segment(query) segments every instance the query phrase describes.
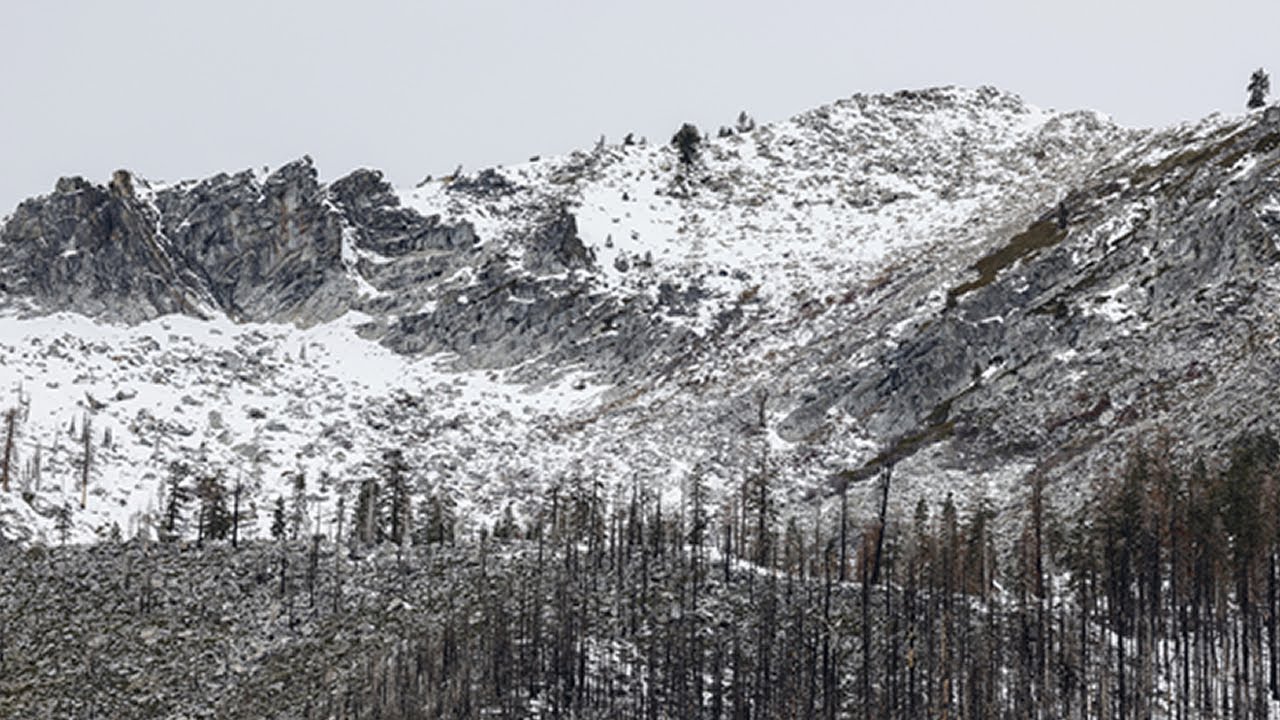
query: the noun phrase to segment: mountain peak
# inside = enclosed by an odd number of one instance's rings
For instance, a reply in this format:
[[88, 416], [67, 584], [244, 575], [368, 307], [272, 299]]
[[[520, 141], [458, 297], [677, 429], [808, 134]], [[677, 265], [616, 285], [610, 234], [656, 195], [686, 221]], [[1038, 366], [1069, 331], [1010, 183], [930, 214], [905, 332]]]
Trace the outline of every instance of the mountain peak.
[[[1214, 417], [1236, 428], [1271, 422], [1270, 410], [1239, 401], [1262, 391], [1251, 368], [1269, 356], [1265, 328], [1276, 278], [1275, 113], [1216, 119], [1163, 130], [1124, 129], [1093, 112], [1051, 113], [994, 89], [935, 88], [844, 99], [785, 120], [695, 138], [688, 148], [627, 142], [395, 188], [376, 170], [362, 168], [326, 185], [306, 156], [268, 173], [245, 172], [165, 185], [119, 171], [104, 185], [64, 177], [52, 194], [24, 202], [0, 231], [0, 300], [27, 318], [1, 317], [0, 380], [29, 394], [33, 418], [21, 434], [25, 454], [41, 447], [47, 473], [72, 473], [75, 453], [56, 439], [72, 415], [88, 412], [116, 445], [98, 454], [101, 491], [77, 517], [84, 536], [112, 521], [141, 533], [168, 461], [263, 475], [253, 491], [266, 501], [284, 470], [332, 478], [316, 491], [322, 516], [351, 494], [351, 484], [389, 447], [401, 447], [421, 486], [448, 488], [478, 526], [491, 520], [485, 508], [521, 504], [567, 477], [591, 476], [610, 487], [643, 478], [672, 493], [693, 467], [726, 492], [765, 457], [793, 503], [894, 465], [900, 504], [945, 488], [1012, 504], [1030, 472], [1047, 478], [1058, 501], [1076, 497], [1071, 474], [1107, 465], [1136, 436], [1173, 421], [1195, 429]], [[0, 510], [34, 536], [48, 536], [61, 492], [46, 485], [29, 502], [0, 499]], [[1236, 340], [1255, 348], [1250, 355], [1220, 349]], [[97, 338], [75, 353], [77, 335]]]

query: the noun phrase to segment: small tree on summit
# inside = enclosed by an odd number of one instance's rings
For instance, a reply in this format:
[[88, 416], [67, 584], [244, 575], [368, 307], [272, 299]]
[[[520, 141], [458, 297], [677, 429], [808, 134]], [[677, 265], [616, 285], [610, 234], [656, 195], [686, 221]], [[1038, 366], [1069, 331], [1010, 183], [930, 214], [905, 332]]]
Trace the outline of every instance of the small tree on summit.
[[697, 160], [698, 148], [701, 141], [701, 136], [697, 127], [690, 123], [684, 123], [672, 138], [671, 143], [679, 152], [681, 163], [686, 166], [691, 165]]
[[1270, 83], [1269, 76], [1263, 68], [1258, 68], [1252, 75], [1247, 88], [1249, 95], [1249, 99], [1246, 106], [1250, 109], [1258, 108], [1265, 105], [1266, 98], [1270, 91]]

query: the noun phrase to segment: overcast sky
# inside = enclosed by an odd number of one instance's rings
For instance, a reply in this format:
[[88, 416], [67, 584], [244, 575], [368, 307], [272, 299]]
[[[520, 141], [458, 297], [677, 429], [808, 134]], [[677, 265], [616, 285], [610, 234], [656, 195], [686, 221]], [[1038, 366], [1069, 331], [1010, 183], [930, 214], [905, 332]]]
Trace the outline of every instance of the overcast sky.
[[1248, 74], [1259, 65], [1280, 71], [1280, 2], [1190, 3], [1117, 0], [963, 2], [956, 0], [803, 1], [608, 0], [290, 1], [145, 2], [126, 0], [2, 0], [0, 24], [0, 216], [25, 197], [48, 192], [60, 175], [79, 174], [101, 183], [119, 166], [151, 178], [175, 180], [286, 162], [309, 153], [328, 180], [361, 166], [381, 167], [398, 186], [450, 171], [461, 162], [470, 170], [589, 147], [602, 133], [615, 140], [628, 132], [665, 140], [686, 119], [712, 130], [745, 109], [763, 121], [779, 119], [856, 92], [876, 92], [941, 85], [997, 85], [1045, 108], [1096, 108], [1129, 125], [1161, 125], [1243, 107]]

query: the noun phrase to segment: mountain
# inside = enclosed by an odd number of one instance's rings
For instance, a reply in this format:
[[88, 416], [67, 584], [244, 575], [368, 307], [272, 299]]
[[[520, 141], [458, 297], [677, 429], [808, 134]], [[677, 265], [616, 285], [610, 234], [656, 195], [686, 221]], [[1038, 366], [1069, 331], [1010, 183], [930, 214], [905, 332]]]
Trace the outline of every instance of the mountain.
[[1274, 426], [1276, 412], [1263, 399], [1277, 380], [1277, 233], [1280, 229], [1280, 112], [1273, 108], [1161, 129], [1124, 129], [1093, 112], [1044, 112], [996, 89], [939, 89], [851, 97], [774, 124], [743, 123], [697, 142], [689, 163], [667, 142], [600, 143], [592, 150], [394, 188], [371, 169], [323, 185], [309, 157], [275, 169], [169, 184], [119, 171], [103, 186], [75, 177], [18, 206], [0, 228], [0, 407], [13, 407], [9, 491], [0, 493], [0, 532], [9, 539], [43, 543], [159, 533], [169, 480], [211, 476], [242, 485], [255, 536], [267, 535], [276, 498], [289, 498], [302, 532], [337, 533], [367, 480], [402, 458], [415, 504], [445, 497], [457, 507], [460, 533], [489, 529], [507, 511], [526, 517], [556, 489], [589, 480], [612, 497], [649, 487], [676, 509], [693, 474], [724, 499], [763, 469], [794, 513], [833, 512], [832, 496], [847, 490], [855, 515], [875, 515], [881, 489], [869, 479], [892, 466], [891, 510], [952, 495], [1002, 511], [1023, 506], [1032, 480], [1045, 480], [1053, 502], [1070, 509], [1089, 497], [1093, 480], [1116, 472], [1128, 447], [1143, 438], [1171, 432], [1184, 452], [1216, 457], [1234, 436]]

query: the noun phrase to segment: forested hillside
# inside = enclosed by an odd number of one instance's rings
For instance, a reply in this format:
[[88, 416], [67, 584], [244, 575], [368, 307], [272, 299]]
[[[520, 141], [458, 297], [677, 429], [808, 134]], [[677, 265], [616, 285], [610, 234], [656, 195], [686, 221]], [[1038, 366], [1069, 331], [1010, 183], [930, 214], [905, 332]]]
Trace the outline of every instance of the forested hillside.
[[[1186, 458], [1172, 451], [1168, 437], [1134, 448], [1122, 474], [1095, 479], [1100, 501], [1078, 518], [1056, 516], [1033, 487], [1017, 517], [1013, 540], [996, 536], [986, 503], [920, 502], [912, 517], [865, 525], [843, 516], [778, 519], [770, 477], [755, 478], [721, 506], [712, 504], [694, 475], [680, 504], [666, 504], [642, 486], [614, 498], [588, 480], [558, 488], [527, 524], [508, 519], [480, 538], [450, 538], [430, 511], [410, 522], [421, 543], [394, 543], [395, 530], [338, 539], [281, 537], [277, 542], [132, 543], [5, 550], [0, 579], [0, 612], [8, 619], [0, 639], [0, 713], [8, 717], [422, 718], [447, 717], [709, 718], [1140, 718], [1269, 717], [1280, 691], [1277, 577], [1280, 447], [1270, 435], [1237, 440], [1229, 458]], [[379, 512], [375, 530], [393, 520]]]

